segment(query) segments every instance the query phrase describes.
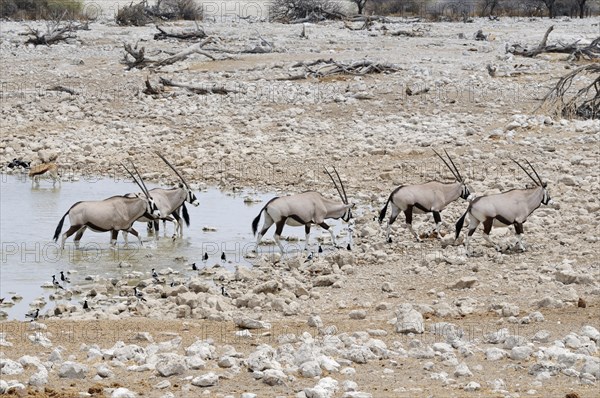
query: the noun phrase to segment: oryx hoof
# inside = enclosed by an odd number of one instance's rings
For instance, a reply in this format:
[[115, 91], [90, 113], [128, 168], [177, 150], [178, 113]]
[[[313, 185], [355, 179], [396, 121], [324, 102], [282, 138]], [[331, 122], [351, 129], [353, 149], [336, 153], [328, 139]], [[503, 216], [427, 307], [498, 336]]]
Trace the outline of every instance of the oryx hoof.
[[496, 245], [494, 246], [496, 251], [501, 253], [502, 252], [502, 248], [498, 245]]
[[387, 240], [387, 243], [392, 243], [392, 239], [390, 236]]

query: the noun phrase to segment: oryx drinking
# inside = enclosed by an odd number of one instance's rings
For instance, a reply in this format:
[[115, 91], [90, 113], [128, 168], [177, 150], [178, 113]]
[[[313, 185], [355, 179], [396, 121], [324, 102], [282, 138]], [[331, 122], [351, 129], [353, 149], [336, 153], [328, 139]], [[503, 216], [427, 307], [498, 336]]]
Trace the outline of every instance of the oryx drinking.
[[416, 239], [420, 241], [419, 237], [412, 227], [413, 213], [433, 213], [433, 217], [436, 225], [435, 230], [438, 238], [442, 238], [439, 231], [442, 223], [440, 212], [450, 203], [460, 198], [465, 199], [469, 198], [470, 192], [465, 182], [448, 153], [444, 151], [452, 166], [438, 153], [434, 150], [435, 154], [441, 159], [455, 177], [456, 182], [452, 183], [444, 183], [436, 181], [432, 181], [422, 184], [414, 185], [400, 186], [391, 193], [385, 205], [379, 215], [379, 222], [382, 222], [386, 214], [388, 203], [392, 206], [391, 214], [387, 224], [386, 235], [387, 242], [391, 243], [390, 231], [390, 227], [394, 222], [401, 211], [404, 211], [407, 227]]
[[549, 205], [554, 204], [547, 190], [547, 184], [542, 181], [537, 172], [527, 159], [527, 163], [537, 178], [533, 177], [522, 165], [513, 159], [511, 159], [533, 180], [536, 186], [532, 188], [522, 189], [515, 189], [501, 193], [477, 197], [470, 203], [466, 211], [456, 224], [455, 239], [458, 239], [464, 223], [465, 217], [469, 214], [469, 224], [467, 236], [465, 242], [467, 254], [470, 253], [469, 241], [479, 224], [483, 222], [484, 228], [483, 235], [485, 240], [494, 246], [496, 250], [500, 251], [500, 247], [492, 241], [489, 235], [493, 226], [502, 227], [514, 226], [518, 245], [520, 250], [525, 250], [522, 240], [523, 224], [531, 213], [542, 204]]
[[[114, 196], [101, 201], [83, 201], [75, 203], [62, 217], [55, 231], [53, 239], [57, 241], [62, 229], [65, 218], [68, 214], [71, 227], [62, 235], [61, 248], [63, 248], [67, 238], [77, 232], [75, 243], [77, 247], [83, 231], [88, 227], [97, 232], [111, 232], [111, 245], [115, 246], [117, 237], [119, 231], [125, 231], [131, 233], [138, 238], [141, 246], [141, 237], [132, 227], [133, 223], [142, 216], [153, 218], [160, 217], [161, 213], [147, 190], [143, 181], [136, 169], [140, 181], [123, 165], [138, 186], [142, 189], [143, 193], [132, 197], [122, 196]], [[127, 244], [127, 235], [123, 235]]]
[[320, 193], [313, 191], [282, 197], [273, 198], [263, 207], [252, 223], [252, 231], [256, 236], [261, 215], [264, 211], [264, 224], [257, 236], [257, 245], [270, 227], [275, 223], [276, 227], [274, 238], [283, 255], [284, 249], [280, 241], [281, 234], [285, 225], [305, 227], [305, 248], [308, 249], [311, 225], [315, 224], [330, 232], [333, 245], [336, 245], [333, 229], [324, 221], [328, 219], [341, 219], [346, 222], [351, 221], [353, 204], [348, 201], [344, 185], [336, 169], [333, 168], [341, 187], [339, 187], [330, 172], [325, 170], [339, 194], [342, 202], [325, 198]]

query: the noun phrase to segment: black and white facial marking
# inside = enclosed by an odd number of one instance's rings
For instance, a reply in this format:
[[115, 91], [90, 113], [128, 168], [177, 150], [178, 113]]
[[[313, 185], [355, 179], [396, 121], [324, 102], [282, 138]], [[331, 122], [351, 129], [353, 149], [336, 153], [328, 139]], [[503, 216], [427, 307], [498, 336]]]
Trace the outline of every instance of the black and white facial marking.
[[187, 188], [187, 201], [191, 204], [195, 206], [199, 206], [199, 202], [197, 198], [191, 189]]
[[350, 207], [341, 217], [343, 221], [348, 222], [353, 218], [352, 211]]
[[547, 205], [551, 204], [552, 202], [552, 200], [548, 192], [544, 186], [543, 193], [542, 204]]
[[471, 193], [469, 189], [466, 184], [463, 184], [461, 188], [461, 193], [460, 197], [466, 201], [471, 194]]

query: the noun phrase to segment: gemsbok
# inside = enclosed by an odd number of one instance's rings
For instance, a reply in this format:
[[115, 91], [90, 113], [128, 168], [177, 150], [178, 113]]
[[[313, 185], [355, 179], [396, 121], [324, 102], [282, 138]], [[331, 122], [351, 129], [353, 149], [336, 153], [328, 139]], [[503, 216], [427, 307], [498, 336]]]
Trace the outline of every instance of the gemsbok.
[[[142, 189], [143, 193], [132, 197], [122, 196], [114, 196], [101, 201], [83, 201], [75, 203], [62, 217], [57, 227], [53, 238], [56, 243], [61, 232], [65, 218], [69, 215], [70, 227], [62, 236], [61, 249], [64, 249], [64, 245], [67, 238], [77, 232], [74, 245], [79, 246], [79, 240], [86, 228], [99, 232], [111, 232], [111, 246], [115, 246], [119, 230], [129, 232], [138, 238], [140, 245], [142, 245], [141, 236], [132, 227], [134, 222], [142, 216], [146, 216], [150, 218], [156, 218], [162, 215], [151, 196], [148, 192], [142, 179], [134, 165], [132, 164], [139, 178], [139, 182], [135, 177], [125, 166], [121, 164], [130, 175], [136, 184]], [[125, 244], [128, 245], [127, 237], [124, 233]]]
[[469, 226], [465, 243], [467, 254], [471, 254], [469, 243], [471, 237], [479, 224], [483, 223], [484, 228], [483, 235], [485, 240], [494, 246], [497, 251], [501, 250], [500, 246], [494, 243], [489, 236], [492, 226], [503, 227], [514, 226], [519, 250], [524, 251], [525, 247], [522, 241], [523, 224], [527, 219], [541, 204], [550, 205], [554, 203], [547, 190], [547, 184], [543, 182], [534, 168], [527, 159], [527, 163], [537, 178], [536, 180], [520, 163], [511, 158], [537, 185], [532, 188], [510, 190], [505, 192], [477, 197], [470, 203], [466, 211], [456, 223], [455, 241], [459, 236], [466, 216], [469, 215]]
[[458, 199], [459, 197], [466, 200], [470, 195], [470, 191], [460, 173], [448, 153], [444, 151], [453, 167], [434, 149], [435, 154], [441, 159], [455, 177], [456, 182], [452, 183], [444, 183], [436, 181], [431, 181], [426, 183], [415, 185], [400, 186], [391, 193], [385, 205], [379, 215], [379, 223], [382, 223], [387, 211], [388, 203], [392, 206], [391, 214], [387, 224], [386, 233], [386, 241], [389, 243], [393, 242], [390, 236], [390, 227], [394, 222], [401, 211], [405, 213], [407, 227], [418, 242], [422, 240], [412, 227], [413, 213], [433, 213], [434, 222], [436, 223], [435, 230], [437, 237], [441, 239], [440, 228], [442, 224], [441, 211], [450, 203]]
[[[190, 224], [190, 220], [188, 212], [185, 206], [185, 201], [196, 207], [199, 206], [199, 202], [189, 185], [178, 170], [160, 153], [156, 153], [177, 175], [181, 181], [177, 187], [169, 189], [159, 188], [154, 188], [149, 191], [156, 203], [162, 215], [163, 225], [165, 229], [166, 221], [170, 221], [174, 223], [174, 236], [183, 237], [183, 225], [179, 211], [181, 208], [183, 219], [188, 227]], [[157, 232], [158, 230], [159, 220], [151, 220], [143, 217], [137, 221], [144, 221], [148, 222], [148, 230], [152, 230], [152, 225]]]
[[[285, 225], [305, 227], [305, 249], [308, 250], [311, 225], [315, 224], [328, 231], [331, 235], [332, 245], [336, 246], [335, 238], [333, 230], [324, 220], [329, 219], [341, 219], [348, 223], [352, 218], [352, 209], [355, 203], [349, 203], [344, 185], [335, 167], [333, 169], [340, 184], [339, 188], [332, 175], [326, 168], [325, 171], [333, 183], [340, 197], [342, 202], [325, 198], [320, 193], [312, 191], [281, 197], [276, 197], [270, 200], [260, 211], [252, 223], [253, 234], [257, 236], [256, 246], [258, 246], [263, 236], [272, 225], [276, 225], [274, 239], [283, 255], [284, 249], [280, 241], [281, 234]], [[257, 235], [259, 221], [264, 211], [264, 223]]]

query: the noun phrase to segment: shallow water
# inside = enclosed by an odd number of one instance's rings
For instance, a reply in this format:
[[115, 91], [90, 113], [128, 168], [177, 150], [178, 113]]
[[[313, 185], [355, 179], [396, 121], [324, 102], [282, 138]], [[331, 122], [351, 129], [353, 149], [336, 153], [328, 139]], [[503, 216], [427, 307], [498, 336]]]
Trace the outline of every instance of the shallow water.
[[[42, 288], [41, 284], [52, 282], [52, 275], [59, 275], [60, 271], [70, 271], [68, 276], [73, 282], [66, 287], [89, 284], [85, 276], [120, 277], [138, 271], [149, 275], [151, 268], [161, 269], [169, 267], [184, 275], [192, 273], [190, 263], [196, 262], [198, 267], [220, 264], [232, 270], [238, 264], [251, 265], [245, 256], [255, 249], [255, 239], [251, 231], [251, 222], [269, 198], [273, 197], [273, 193], [242, 192], [235, 195], [212, 189], [195, 193], [201, 205], [194, 207], [187, 204], [191, 223], [190, 227], [184, 226], [184, 239], [172, 239], [173, 225], [168, 223], [165, 237], [162, 222], [158, 240], [147, 234], [145, 222], [133, 225], [143, 238], [143, 247], [138, 247], [136, 237], [129, 236], [130, 248], [124, 248], [123, 236], [119, 234], [116, 250], [109, 247], [110, 234], [87, 230], [81, 240], [80, 249], [75, 249], [71, 236], [67, 241], [64, 252], [59, 250], [59, 245], [51, 240], [61, 216], [76, 202], [83, 200], [97, 200], [140, 190], [132, 182], [109, 179], [82, 180], [75, 182], [64, 182], [53, 187], [50, 181], [44, 180], [34, 187], [29, 180], [22, 176], [2, 174], [0, 178], [0, 241], [1, 245], [0, 280], [0, 297], [10, 298], [16, 293], [24, 298], [12, 307], [5, 306], [0, 309], [7, 312], [9, 318], [23, 319], [32, 300], [43, 296], [48, 303], [42, 312], [53, 306], [47, 297], [54, 292], [54, 288]], [[283, 236], [300, 238], [302, 242], [289, 242], [286, 246], [286, 256], [300, 253], [303, 246], [304, 228], [286, 226]], [[260, 254], [277, 251], [275, 246], [267, 244], [259, 247]], [[318, 227], [311, 235], [312, 246], [316, 246], [316, 237], [323, 233]], [[243, 198], [248, 197], [262, 201], [246, 204]], [[274, 225], [267, 233], [266, 240], [271, 239], [274, 232]], [[209, 259], [205, 264], [201, 258], [205, 252], [209, 254]], [[62, 232], [68, 230], [69, 222], [67, 216]], [[224, 264], [220, 258], [222, 251], [226, 254], [227, 260]], [[203, 230], [205, 226], [215, 227], [215, 231]], [[80, 302], [82, 297], [73, 297], [71, 302]], [[119, 267], [120, 262], [128, 263], [126, 267]], [[157, 185], [147, 184], [149, 189]]]

